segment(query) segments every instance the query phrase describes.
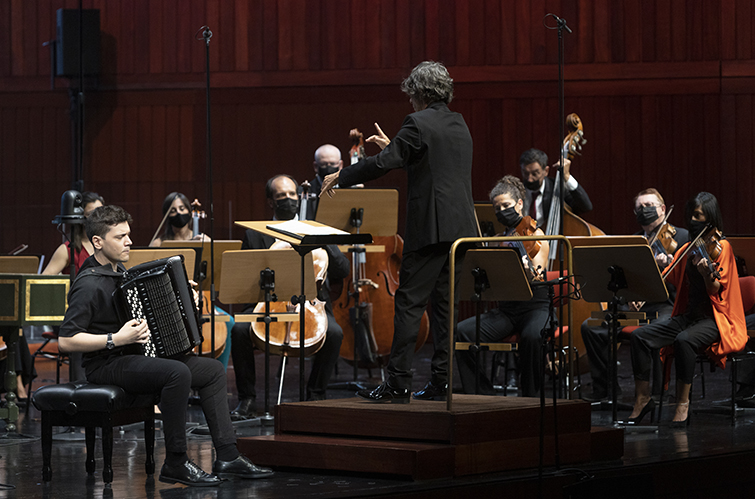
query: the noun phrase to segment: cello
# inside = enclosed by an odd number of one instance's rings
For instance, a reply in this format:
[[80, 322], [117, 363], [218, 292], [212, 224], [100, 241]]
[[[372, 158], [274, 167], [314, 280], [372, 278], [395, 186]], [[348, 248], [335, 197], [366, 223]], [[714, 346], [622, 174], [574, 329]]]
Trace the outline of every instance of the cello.
[[[589, 303], [581, 298], [570, 300], [570, 304], [572, 317], [569, 325], [570, 345], [577, 349], [577, 368], [582, 372], [586, 372], [588, 368], [585, 346], [581, 334], [581, 325], [593, 312], [602, 310], [600, 304]], [[577, 113], [570, 113], [566, 119], [566, 125], [568, 132], [562, 143], [563, 156], [571, 161], [581, 154], [582, 147], [586, 142], [583, 125]], [[563, 236], [594, 236], [607, 235], [601, 229], [587, 222], [572, 212], [568, 205], [564, 205]], [[555, 235], [560, 233], [561, 219], [561, 189], [560, 168], [556, 175], [553, 198], [550, 207], [546, 232], [547, 235]], [[553, 270], [558, 264], [558, 244], [551, 244], [549, 258], [549, 269]]]
[[[396, 233], [392, 236], [373, 237], [374, 244], [386, 247], [383, 253], [352, 252], [352, 270], [346, 279], [347, 285], [346, 290], [333, 288], [332, 299], [334, 317], [343, 330], [344, 336], [339, 355], [350, 364], [355, 364], [355, 341], [359, 367], [365, 368], [382, 367], [386, 365], [390, 354], [394, 331], [394, 298], [399, 282], [399, 270], [401, 265], [403, 249], [403, 239]], [[356, 128], [350, 131], [352, 146], [349, 154], [352, 164], [365, 156], [363, 134]], [[426, 342], [429, 332], [429, 319], [426, 310], [423, 314], [415, 348], [415, 352]], [[357, 312], [359, 315], [358, 330], [355, 330]]]

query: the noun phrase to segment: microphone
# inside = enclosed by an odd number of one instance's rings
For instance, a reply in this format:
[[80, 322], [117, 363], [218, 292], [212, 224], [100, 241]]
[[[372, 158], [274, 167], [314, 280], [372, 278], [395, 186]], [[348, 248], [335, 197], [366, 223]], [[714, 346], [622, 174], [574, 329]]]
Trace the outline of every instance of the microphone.
[[566, 29], [569, 33], [573, 33], [571, 29], [567, 25], [565, 20], [553, 14], [551, 14], [554, 18], [556, 21], [558, 27]]

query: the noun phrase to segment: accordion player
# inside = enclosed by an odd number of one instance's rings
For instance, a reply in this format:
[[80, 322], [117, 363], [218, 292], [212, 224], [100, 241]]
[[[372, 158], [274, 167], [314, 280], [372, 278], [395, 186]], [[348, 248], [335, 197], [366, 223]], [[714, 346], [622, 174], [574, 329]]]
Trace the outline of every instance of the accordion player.
[[145, 320], [150, 331], [150, 339], [143, 346], [144, 355], [155, 357], [170, 358], [182, 355], [191, 350], [201, 342], [197, 318], [197, 311], [183, 262], [183, 256], [178, 255], [137, 265], [126, 271], [114, 293], [120, 319], [124, 322], [134, 319]]

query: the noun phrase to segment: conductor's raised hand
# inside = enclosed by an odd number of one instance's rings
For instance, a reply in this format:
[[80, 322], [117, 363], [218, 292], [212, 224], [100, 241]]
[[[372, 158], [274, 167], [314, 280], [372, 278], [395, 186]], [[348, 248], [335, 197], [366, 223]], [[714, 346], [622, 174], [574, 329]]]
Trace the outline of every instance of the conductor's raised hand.
[[324, 178], [321, 190], [320, 197], [325, 192], [331, 199], [335, 193], [334, 187], [338, 184], [339, 174], [340, 176], [340, 170], [336, 172], [328, 175]]
[[149, 329], [145, 320], [134, 320], [127, 321], [118, 332], [113, 335], [113, 341], [116, 346], [126, 345], [134, 343], [144, 344], [148, 341], [150, 334]]
[[385, 148], [390, 142], [390, 140], [386, 134], [382, 130], [376, 122], [375, 127], [377, 131], [377, 134], [371, 136], [366, 139], [366, 142], [371, 142], [377, 144], [381, 150]]

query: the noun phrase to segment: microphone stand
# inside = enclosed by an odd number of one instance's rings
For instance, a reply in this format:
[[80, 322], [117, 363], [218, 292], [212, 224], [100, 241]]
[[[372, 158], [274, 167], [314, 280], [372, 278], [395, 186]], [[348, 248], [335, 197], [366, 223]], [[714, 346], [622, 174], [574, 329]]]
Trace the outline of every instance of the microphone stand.
[[[215, 303], [216, 297], [214, 267], [214, 215], [213, 184], [212, 150], [211, 137], [211, 118], [210, 77], [210, 58], [209, 45], [212, 33], [209, 27], [205, 25], [200, 28], [195, 35], [196, 39], [205, 41], [206, 79], [206, 128], [207, 166], [207, 178], [209, 189], [209, 214], [210, 222], [209, 227], [210, 249], [210, 323], [211, 339], [210, 348], [211, 352], [215, 352]], [[196, 37], [201, 32], [202, 38]]]

